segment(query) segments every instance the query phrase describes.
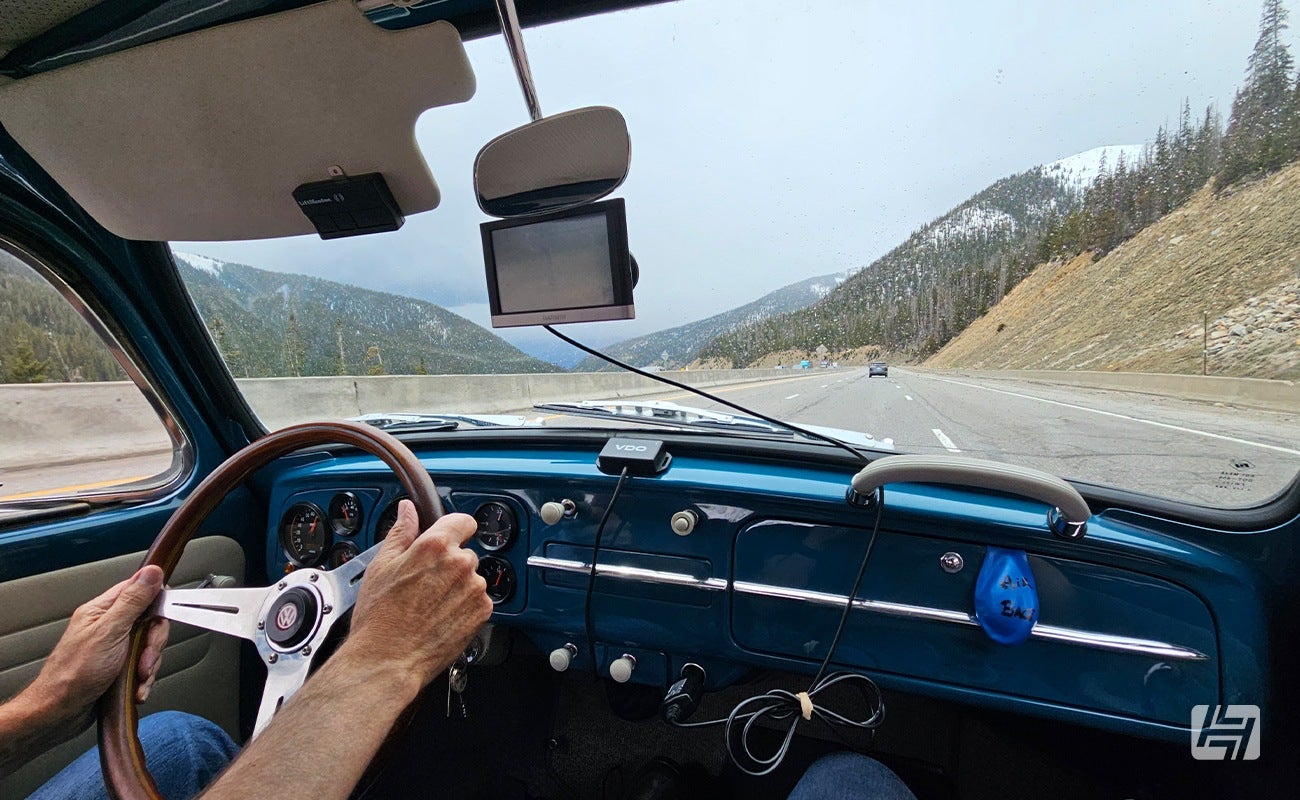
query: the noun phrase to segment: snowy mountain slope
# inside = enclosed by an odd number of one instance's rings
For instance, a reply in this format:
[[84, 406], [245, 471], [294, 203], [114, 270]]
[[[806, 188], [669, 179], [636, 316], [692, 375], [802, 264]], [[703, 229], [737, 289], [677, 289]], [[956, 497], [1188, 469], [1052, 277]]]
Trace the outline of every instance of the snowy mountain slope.
[[1095, 148], [1043, 165], [1041, 169], [1044, 175], [1055, 178], [1071, 189], [1081, 191], [1091, 185], [1103, 171], [1114, 171], [1122, 156], [1125, 163], [1131, 166], [1137, 162], [1143, 153], [1144, 145], [1111, 145]]
[[800, 310], [743, 324], [722, 333], [700, 349], [701, 358], [718, 358], [740, 367], [755, 363], [771, 352], [811, 352], [823, 345], [836, 354], [867, 346], [893, 352], [931, 353], [986, 310], [1024, 277], [1030, 252], [1049, 217], [1069, 210], [1078, 201], [1084, 181], [1124, 152], [1126, 160], [1133, 148], [1108, 147], [1088, 151], [1000, 180], [914, 232], [890, 252], [853, 274], [823, 299]]

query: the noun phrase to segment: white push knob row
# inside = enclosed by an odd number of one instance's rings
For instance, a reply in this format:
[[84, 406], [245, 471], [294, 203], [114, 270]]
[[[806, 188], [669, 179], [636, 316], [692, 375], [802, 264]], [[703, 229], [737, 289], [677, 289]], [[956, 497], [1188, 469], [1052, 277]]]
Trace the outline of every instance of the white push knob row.
[[[632, 654], [624, 654], [619, 658], [612, 661], [609, 667], [610, 678], [619, 683], [625, 683], [629, 681], [635, 669], [636, 659]], [[549, 655], [549, 663], [552, 669], [558, 672], [563, 672], [567, 671], [578, 651], [575, 645], [570, 642], [551, 651]]]

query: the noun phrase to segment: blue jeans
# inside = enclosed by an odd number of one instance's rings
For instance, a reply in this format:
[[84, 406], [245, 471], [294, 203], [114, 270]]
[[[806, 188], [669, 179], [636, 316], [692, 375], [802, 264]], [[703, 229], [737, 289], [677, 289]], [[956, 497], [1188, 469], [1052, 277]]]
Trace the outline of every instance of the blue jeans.
[[[168, 800], [188, 800], [202, 791], [233, 758], [239, 749], [226, 733], [213, 723], [200, 717], [175, 711], [164, 711], [140, 719], [138, 733], [146, 755], [146, 763], [164, 797]], [[83, 754], [37, 790], [28, 800], [109, 800], [101, 772], [98, 747]]]
[[812, 764], [789, 795], [789, 800], [915, 800], [914, 796], [904, 783], [888, 768], [867, 756], [850, 752], [837, 752], [822, 757]]

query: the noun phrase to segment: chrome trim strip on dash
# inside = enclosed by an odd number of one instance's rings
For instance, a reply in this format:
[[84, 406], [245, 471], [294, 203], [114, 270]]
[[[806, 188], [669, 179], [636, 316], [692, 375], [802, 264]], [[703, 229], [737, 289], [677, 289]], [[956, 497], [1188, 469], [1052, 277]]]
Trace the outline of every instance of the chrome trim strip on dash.
[[[1031, 637], [1096, 649], [1137, 654], [1174, 660], [1195, 661], [1207, 660], [1206, 655], [1194, 649], [1158, 641], [1042, 624], [1034, 626]], [[719, 578], [700, 578], [688, 574], [609, 564], [598, 564], [596, 575], [635, 582], [699, 588], [710, 591], [725, 591], [729, 581]], [[935, 621], [968, 626], [979, 626], [974, 616], [967, 612], [861, 598], [853, 600], [853, 608], [898, 617]], [[732, 586], [734, 591], [741, 594], [791, 600], [831, 607], [842, 607], [849, 598], [843, 595], [736, 580]], [[533, 555], [527, 559], [527, 566], [585, 575], [590, 572], [590, 565], [582, 561]]]
[[[1196, 661], [1206, 660], [1206, 655], [1193, 649], [1158, 641], [1041, 624], [1033, 628], [1031, 637], [1065, 642], [1083, 647], [1179, 660]], [[974, 616], [966, 612], [869, 599], [854, 599], [853, 608], [899, 617], [931, 620], [970, 626], [979, 626]], [[842, 607], [848, 596], [738, 581], [733, 585], [737, 593], [803, 601], [819, 605]]]
[[[728, 587], [728, 583], [725, 579], [715, 578], [700, 578], [689, 574], [602, 563], [597, 566], [596, 572], [598, 576], [651, 584], [679, 586], [697, 588], [713, 591], [725, 591]], [[540, 556], [530, 556], [527, 560], [527, 566], [585, 575], [590, 573], [590, 564], [581, 561]]]

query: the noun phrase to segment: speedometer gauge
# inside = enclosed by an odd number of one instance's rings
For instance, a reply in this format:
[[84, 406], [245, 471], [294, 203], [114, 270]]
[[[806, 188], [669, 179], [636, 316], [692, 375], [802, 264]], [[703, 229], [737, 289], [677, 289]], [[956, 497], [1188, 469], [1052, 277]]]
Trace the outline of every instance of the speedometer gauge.
[[312, 567], [317, 565], [327, 552], [332, 539], [324, 514], [314, 503], [297, 503], [285, 513], [280, 526], [279, 539], [284, 552], [293, 563], [301, 567]]
[[492, 501], [479, 506], [474, 515], [478, 527], [476, 538], [483, 548], [489, 552], [503, 550], [513, 542], [518, 530], [518, 525], [514, 512], [503, 502]]

